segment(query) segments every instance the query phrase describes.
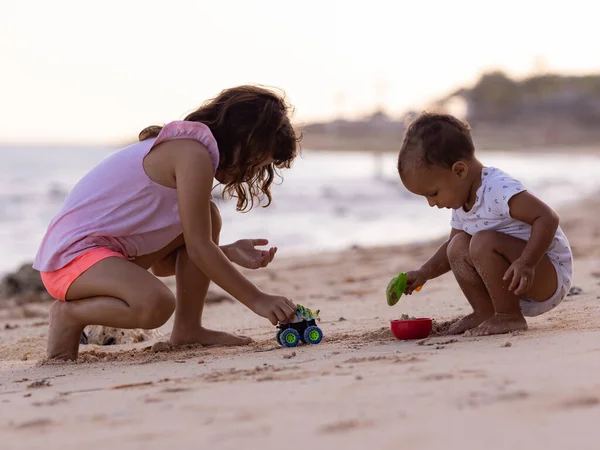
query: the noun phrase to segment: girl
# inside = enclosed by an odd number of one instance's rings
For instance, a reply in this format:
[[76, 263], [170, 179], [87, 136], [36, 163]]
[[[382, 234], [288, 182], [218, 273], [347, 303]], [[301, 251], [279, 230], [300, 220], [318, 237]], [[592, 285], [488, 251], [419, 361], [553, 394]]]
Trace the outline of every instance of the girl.
[[[263, 293], [231, 264], [254, 269], [267, 266], [273, 259], [277, 249], [261, 250], [254, 248], [268, 243], [265, 239], [245, 240], [219, 247], [221, 216], [211, 197], [213, 178], [225, 185], [224, 192], [237, 198], [237, 210], [250, 209], [263, 194], [271, 202], [270, 187], [277, 169], [290, 167], [296, 155], [299, 139], [290, 123], [287, 105], [281, 96], [260, 87], [242, 86], [225, 90], [181, 121], [172, 122], [163, 127], [148, 127], [140, 133], [138, 142], [108, 157], [77, 183], [50, 224], [34, 262], [49, 293], [58, 299], [51, 307], [48, 346], [48, 358], [77, 359], [80, 336], [85, 326], [93, 324], [119, 328], [156, 328], [164, 324], [175, 310], [174, 326], [171, 337], [172, 344], [241, 345], [249, 343], [249, 338], [206, 329], [201, 322], [204, 300], [211, 280], [257, 314], [270, 320], [272, 324], [288, 321], [297, 308], [288, 298]], [[176, 275], [176, 297], [157, 277]]]
[[424, 196], [432, 207], [452, 209], [451, 231], [448, 241], [420, 268], [408, 273], [407, 294], [432, 279], [452, 270], [459, 285], [473, 309], [473, 313], [461, 319], [451, 327], [450, 333], [459, 334], [469, 330], [471, 335], [491, 335], [526, 329], [528, 325], [523, 316], [538, 316], [556, 307], [568, 294], [572, 281], [572, 253], [566, 237], [559, 226], [559, 217], [551, 208], [528, 191], [519, 181], [497, 168], [485, 167], [475, 156], [469, 126], [452, 116], [441, 114], [423, 114], [407, 129], [398, 159], [398, 170], [402, 181], [408, 190], [415, 194]]

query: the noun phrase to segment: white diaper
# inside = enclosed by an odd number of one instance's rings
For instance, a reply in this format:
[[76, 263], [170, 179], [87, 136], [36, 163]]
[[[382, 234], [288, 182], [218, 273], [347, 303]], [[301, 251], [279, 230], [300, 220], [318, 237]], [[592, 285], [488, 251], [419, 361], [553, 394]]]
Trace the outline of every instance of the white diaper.
[[559, 265], [559, 263], [552, 261], [554, 267], [557, 273], [557, 280], [558, 284], [557, 289], [553, 295], [548, 299], [542, 302], [534, 301], [526, 297], [521, 297], [520, 306], [523, 316], [528, 317], [534, 317], [545, 313], [553, 309], [561, 303], [566, 297], [570, 290], [572, 282], [572, 275], [571, 268], [566, 265]]

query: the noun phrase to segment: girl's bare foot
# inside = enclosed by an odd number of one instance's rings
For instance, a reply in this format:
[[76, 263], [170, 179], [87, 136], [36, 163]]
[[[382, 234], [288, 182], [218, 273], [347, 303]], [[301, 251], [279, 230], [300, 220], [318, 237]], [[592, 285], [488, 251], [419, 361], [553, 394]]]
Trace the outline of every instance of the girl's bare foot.
[[477, 313], [473, 312], [457, 321], [457, 322], [450, 326], [448, 330], [448, 334], [452, 335], [456, 335], [461, 334], [467, 331], [475, 328], [479, 326], [483, 323], [488, 319], [493, 316], [493, 311], [491, 314], [487, 314]]
[[527, 330], [528, 326], [526, 321], [522, 315], [515, 315], [497, 314], [486, 320], [477, 327], [465, 333], [465, 335], [472, 336], [482, 336], [498, 334], [503, 334], [515, 331]]
[[173, 331], [170, 340], [173, 345], [198, 344], [209, 346], [241, 346], [250, 344], [252, 340], [251, 338], [244, 336], [240, 336], [220, 331], [212, 330], [201, 327], [190, 331]]
[[80, 338], [84, 327], [78, 324], [69, 314], [69, 305], [62, 301], [57, 300], [50, 306], [49, 327], [49, 332], [47, 350], [47, 359], [77, 360]]

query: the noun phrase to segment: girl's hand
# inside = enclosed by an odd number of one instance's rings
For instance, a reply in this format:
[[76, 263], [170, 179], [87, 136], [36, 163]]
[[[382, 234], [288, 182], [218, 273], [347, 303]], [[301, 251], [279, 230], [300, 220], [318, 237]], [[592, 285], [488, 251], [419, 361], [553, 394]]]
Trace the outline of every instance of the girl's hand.
[[228, 245], [225, 253], [230, 261], [242, 267], [253, 269], [257, 269], [262, 267], [266, 267], [274, 258], [277, 251], [277, 247], [272, 247], [268, 250], [263, 250], [255, 248], [255, 246], [263, 246], [268, 244], [268, 240], [264, 239], [245, 239], [237, 241], [232, 244]]
[[429, 279], [427, 275], [423, 269], [419, 269], [407, 272], [407, 286], [404, 294], [410, 295], [414, 291], [423, 286]]
[[277, 325], [278, 322], [283, 324], [289, 322], [296, 312], [297, 306], [286, 297], [262, 293], [250, 304], [250, 309], [258, 315], [267, 318], [273, 325]]
[[511, 280], [509, 287], [509, 291], [514, 291], [514, 294], [518, 296], [527, 293], [532, 288], [535, 275], [535, 268], [523, 261], [519, 258], [513, 262], [502, 279], [505, 281]]

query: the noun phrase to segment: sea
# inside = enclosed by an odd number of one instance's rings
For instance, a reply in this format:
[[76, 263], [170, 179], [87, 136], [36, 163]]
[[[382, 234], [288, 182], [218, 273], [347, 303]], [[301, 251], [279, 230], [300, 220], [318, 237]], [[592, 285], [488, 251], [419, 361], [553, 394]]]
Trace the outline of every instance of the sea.
[[[439, 237], [449, 231], [450, 211], [430, 208], [424, 198], [412, 195], [402, 185], [396, 172], [396, 153], [321, 151], [304, 150], [291, 169], [286, 170], [272, 188], [273, 202], [268, 208], [257, 207], [245, 214], [235, 211], [235, 200], [222, 201], [218, 188], [213, 192], [223, 218], [222, 244], [245, 238], [266, 238], [279, 249], [278, 255], [297, 255], [339, 250], [355, 246], [376, 246], [419, 242]], [[49, 223], [76, 182], [97, 163], [119, 149], [99, 146], [14, 146], [0, 146], [0, 275], [32, 260]], [[600, 158], [591, 154], [555, 150], [546, 153], [538, 149], [530, 152], [481, 152], [478, 156], [485, 165], [498, 167], [519, 179], [533, 192], [555, 208], [586, 198], [600, 190]]]

